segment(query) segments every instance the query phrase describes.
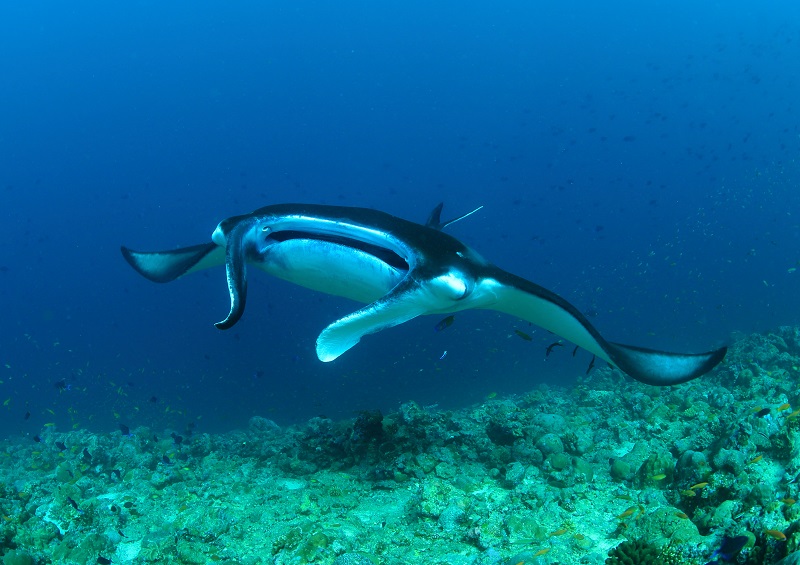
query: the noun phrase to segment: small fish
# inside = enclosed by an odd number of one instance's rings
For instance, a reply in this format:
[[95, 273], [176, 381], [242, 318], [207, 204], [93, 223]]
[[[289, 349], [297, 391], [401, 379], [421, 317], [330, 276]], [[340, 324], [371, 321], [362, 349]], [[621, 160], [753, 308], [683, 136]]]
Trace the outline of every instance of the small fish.
[[74, 509], [79, 510], [79, 507], [76, 501], [70, 497], [68, 495], [66, 498], [68, 503], [72, 506], [73, 506]]
[[620, 519], [633, 515], [635, 511], [636, 513], [636, 507], [635, 506], [629, 508], [615, 518]]
[[434, 331], [438, 332], [442, 331], [452, 325], [454, 320], [454, 315], [450, 315], [443, 319], [434, 326]]
[[82, 452], [82, 460], [90, 464], [92, 457], [88, 450], [88, 448], [84, 448]]
[[534, 554], [534, 558], [544, 555], [551, 551], [551, 548], [547, 547], [549, 548], [545, 548], [541, 549]]
[[72, 387], [72, 385], [68, 383], [67, 383], [66, 379], [61, 379], [54, 384], [55, 388], [56, 388], [61, 392], [70, 391]]
[[518, 329], [515, 329], [514, 331], [516, 335], [526, 341], [532, 341], [532, 337], [528, 334]]
[[719, 549], [715, 550], [711, 557], [712, 561], [711, 561], [705, 565], [719, 565], [720, 561], [715, 558], [720, 557], [723, 561], [730, 562], [734, 561], [738, 555], [749, 541], [748, 536], [737, 536], [735, 537], [724, 537], [721, 545]]
[[170, 464], [171, 462], [169, 457], [165, 454], [162, 457], [162, 463], [166, 464]]
[[681, 490], [680, 493], [681, 495], [689, 497], [693, 497], [696, 496], [696, 492], [693, 490]]
[[667, 475], [663, 473], [659, 473], [661, 474], [656, 474], [650, 477], [652, 480], [656, 481], [660, 481], [666, 478]]
[[755, 416], [758, 417], [764, 417], [769, 414], [770, 414], [771, 410], [769, 407], [758, 410], [758, 411], [755, 412]]
[[149, 402], [154, 404], [158, 402], [158, 398], [156, 396], [152, 396], [149, 398]]
[[790, 403], [785, 403], [781, 405], [776, 409], [779, 413], [780, 412], [791, 409], [791, 407]]
[[759, 454], [751, 460], [750, 459], [749, 464], [753, 464], [757, 463], [763, 459], [763, 455], [761, 454]]
[[444, 351], [440, 357], [439, 356], [439, 360], [444, 360], [448, 353], [447, 349], [446, 351], [445, 349]]
[[28, 421], [27, 420], [29, 419], [31, 415], [29, 411], [27, 411], [24, 416], [24, 420]]
[[576, 345], [572, 353], [572, 357], [575, 357], [578, 350], [579, 350], [579, 346]]
[[41, 439], [39, 435], [34, 435], [32, 439], [37, 443], [41, 442]]
[[546, 358], [548, 357], [555, 347], [563, 347], [563, 343], [559, 341], [558, 341], [549, 345], [546, 349]]
[[800, 416], [800, 409], [796, 409], [786, 416], [787, 419], [791, 419], [796, 418], [799, 414]]
[[568, 530], [565, 528], [561, 528], [548, 534], [550, 537], [559, 536], [563, 535], [563, 534], [567, 533]]
[[172, 431], [171, 436], [175, 445], [180, 445], [183, 441], [183, 437], [179, 435]]
[[701, 489], [705, 487], [708, 486], [709, 483], [707, 482], [700, 482], [688, 488], [692, 489], [690, 490]]
[[103, 557], [104, 556], [98, 556], [97, 561], [98, 565], [109, 565], [112, 563], [111, 559]]
[[682, 512], [677, 512], [676, 511], [675, 516], [681, 519], [688, 519], [689, 517], [688, 515]]
[[112, 477], [115, 476], [116, 476], [117, 480], [121, 480], [121, 471], [118, 469], [113, 469], [110, 474]]
[[769, 536], [779, 541], [786, 541], [786, 535], [779, 530], [775, 529], [765, 529], [764, 532]]
[[793, 498], [787, 497], [782, 499], [779, 501], [788, 506], [791, 506], [795, 504], [796, 502], [797, 501]]
[[64, 451], [67, 449], [66, 444], [60, 441], [56, 441], [58, 442], [55, 442], [56, 448], [57, 446], [60, 451]]
[[596, 357], [594, 354], [588, 366], [585, 374], [588, 375], [591, 371], [593, 368], [595, 364]]
[[119, 423], [118, 425], [123, 436], [127, 436], [130, 437], [131, 435], [129, 427], [125, 424]]

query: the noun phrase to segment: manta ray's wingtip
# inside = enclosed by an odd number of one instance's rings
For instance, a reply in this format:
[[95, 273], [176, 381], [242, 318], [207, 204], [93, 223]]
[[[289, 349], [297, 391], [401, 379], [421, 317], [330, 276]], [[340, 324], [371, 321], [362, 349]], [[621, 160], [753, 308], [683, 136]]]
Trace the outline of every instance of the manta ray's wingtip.
[[213, 243], [207, 243], [165, 251], [147, 252], [135, 251], [125, 246], [120, 246], [121, 253], [128, 264], [137, 272], [149, 280], [159, 283], [170, 282], [190, 272], [218, 264], [223, 250]]
[[709, 372], [722, 362], [727, 352], [727, 345], [705, 353], [691, 354], [672, 353], [616, 343], [607, 343], [608, 350], [614, 364], [618, 366], [621, 370], [640, 382], [657, 386], [668, 386], [684, 383], [699, 377]]

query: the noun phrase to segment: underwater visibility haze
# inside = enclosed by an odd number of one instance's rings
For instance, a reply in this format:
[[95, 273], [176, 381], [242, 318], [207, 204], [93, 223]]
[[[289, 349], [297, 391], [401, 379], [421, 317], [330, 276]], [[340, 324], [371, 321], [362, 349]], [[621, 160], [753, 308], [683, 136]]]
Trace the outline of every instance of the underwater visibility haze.
[[[796, 551], [799, 448], [800, 304], [800, 6], [794, 2], [574, 2], [555, 3], [405, 2], [8, 3], [0, 8], [0, 205], [5, 243], [0, 252], [0, 414], [4, 457], [0, 465], [0, 554], [6, 563], [417, 563], [564, 563], [777, 563]], [[443, 221], [470, 214], [442, 230], [496, 266], [565, 298], [606, 341], [687, 354], [730, 348], [727, 359], [702, 377], [669, 388], [642, 384], [604, 362], [621, 359], [590, 339], [578, 344], [505, 310], [443, 309], [367, 335], [345, 354], [320, 361], [317, 339], [325, 328], [364, 306], [249, 268], [246, 306], [224, 332], [214, 327], [232, 309], [224, 262], [162, 286], [137, 275], [118, 250], [169, 251], [209, 242], [220, 221], [284, 203], [363, 208], [424, 225], [441, 201]], [[324, 245], [340, 244], [343, 233], [325, 230]], [[360, 251], [375, 253], [374, 232]]]

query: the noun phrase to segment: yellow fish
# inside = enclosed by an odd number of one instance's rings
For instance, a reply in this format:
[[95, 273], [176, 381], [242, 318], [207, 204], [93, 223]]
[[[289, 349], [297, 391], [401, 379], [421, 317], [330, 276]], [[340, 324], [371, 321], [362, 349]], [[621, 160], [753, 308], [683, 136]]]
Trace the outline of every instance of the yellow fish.
[[532, 337], [528, 334], [520, 330], [516, 329], [514, 330], [515, 334], [519, 337], [526, 341], [532, 341]]
[[620, 519], [630, 516], [636, 511], [636, 507], [635, 506], [629, 508], [625, 511], [616, 517]]
[[786, 535], [782, 532], [778, 530], [774, 529], [765, 529], [764, 532], [771, 537], [779, 541], [785, 541], [786, 539]]

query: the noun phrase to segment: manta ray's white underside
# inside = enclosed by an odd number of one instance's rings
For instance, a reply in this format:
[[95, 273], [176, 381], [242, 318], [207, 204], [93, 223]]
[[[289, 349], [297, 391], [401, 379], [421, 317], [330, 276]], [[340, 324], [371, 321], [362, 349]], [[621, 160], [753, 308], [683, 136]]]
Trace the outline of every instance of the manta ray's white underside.
[[135, 252], [123, 247], [123, 255], [136, 270], [153, 281], [164, 282], [213, 266], [226, 265], [232, 313], [216, 326], [226, 329], [236, 323], [244, 309], [246, 294], [246, 264], [254, 265], [270, 274], [304, 287], [364, 303], [364, 307], [328, 325], [317, 338], [317, 355], [321, 361], [332, 361], [354, 346], [363, 336], [403, 323], [420, 315], [450, 313], [471, 309], [494, 309], [536, 324], [586, 350], [641, 381], [659, 386], [684, 382], [705, 373], [722, 360], [726, 348], [699, 354], [676, 354], [607, 342], [581, 313], [561, 297], [535, 284], [495, 267], [459, 241], [440, 231], [447, 223], [439, 222], [438, 207], [425, 227], [372, 210], [316, 205], [274, 205], [223, 221], [214, 233], [214, 242], [166, 252]]

